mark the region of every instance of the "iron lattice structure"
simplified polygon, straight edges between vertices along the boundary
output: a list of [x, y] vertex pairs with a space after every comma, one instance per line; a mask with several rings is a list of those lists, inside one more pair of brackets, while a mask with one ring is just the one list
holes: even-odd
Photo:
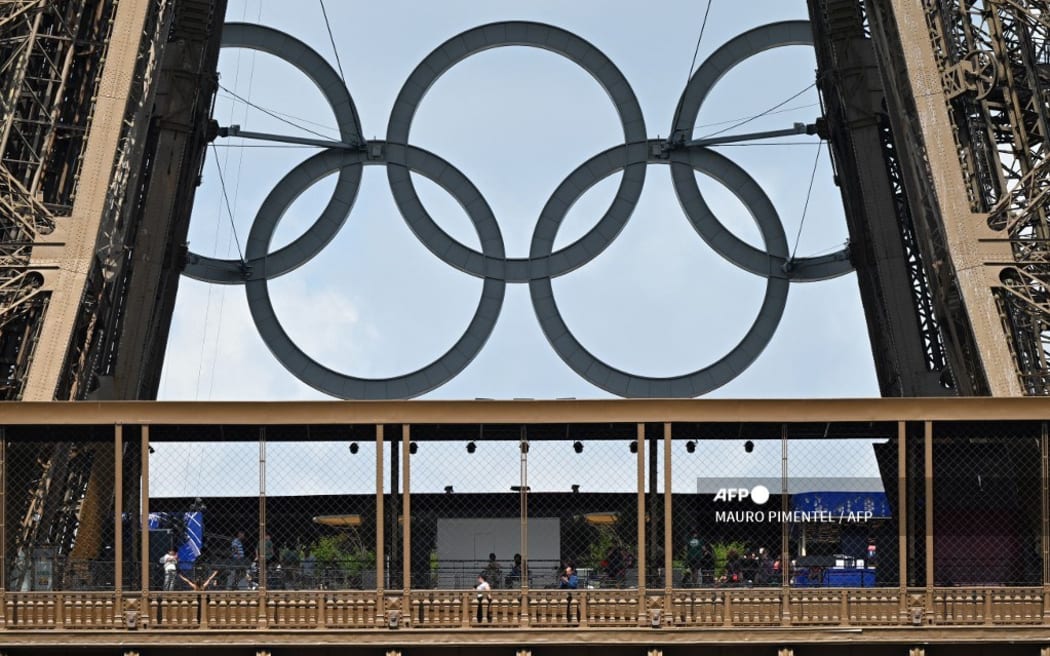
[[4, 3], [0, 10], [0, 77], [2, 84], [3, 121], [0, 125], [0, 230], [4, 236], [0, 249], [0, 367], [0, 389], [4, 398], [20, 398], [51, 293], [44, 288], [44, 276], [33, 261], [33, 248], [55, 229], [55, 216], [68, 216], [72, 206], [90, 118], [114, 8], [112, 2], [52, 2], [28, 1]]
[[88, 398], [153, 398], [158, 382], [192, 196], [206, 140], [207, 116], [215, 86], [214, 71], [218, 48], [218, 26], [226, 4], [221, 0], [174, 0], [119, 2], [112, 0], [26, 0], [0, 3], [0, 291], [0, 398], [7, 400], [76, 400]]
[[818, 44], [819, 78], [843, 192], [880, 383], [884, 395], [1045, 395], [1050, 393], [1047, 358], [1048, 306], [1047, 151], [1048, 5], [1038, 0], [924, 0], [920, 3], [901, 0], [811, 0], [810, 7]]
[[918, 220], [924, 215], [920, 198], [909, 197], [910, 172], [908, 143], [891, 120], [886, 97], [895, 80], [882, 75], [864, 5], [856, 0], [811, 0], [810, 11], [818, 64], [818, 86], [823, 102], [827, 130], [850, 233], [851, 257], [857, 272], [881, 392], [885, 396], [939, 396], [956, 392], [974, 394], [973, 390], [956, 385], [951, 376], [949, 347], [953, 342], [943, 336], [941, 323], [949, 313], [939, 306], [934, 281], [927, 267], [936, 247]]
[[951, 2], [927, 0], [924, 4], [932, 44], [942, 76], [945, 99], [954, 121], [956, 145], [965, 178], [972, 212], [987, 215], [987, 225], [1009, 244], [1012, 261], [988, 263], [1002, 268], [999, 277], [1002, 285], [994, 291], [1022, 390], [1026, 394], [1050, 394], [1047, 355], [1050, 318], [1047, 289], [1050, 278], [1047, 213], [1050, 188], [1050, 151], [1047, 144], [1050, 67], [1050, 4], [1039, 1]]
[[[218, 25], [225, 3], [206, 0], [36, 0], [0, 2], [0, 400], [81, 400], [89, 397], [150, 398], [155, 394], [179, 268], [179, 254], [204, 145], [218, 49]], [[115, 492], [98, 485], [100, 471], [111, 466], [113, 451], [78, 443], [79, 435], [70, 434], [63, 440], [30, 446], [23, 492], [28, 503], [6, 543], [27, 558], [42, 549], [61, 557], [97, 557], [100, 549], [96, 512]]]

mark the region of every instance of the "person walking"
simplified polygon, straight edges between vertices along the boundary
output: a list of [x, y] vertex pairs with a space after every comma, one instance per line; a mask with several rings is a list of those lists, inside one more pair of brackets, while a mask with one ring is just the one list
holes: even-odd
[[245, 535], [243, 531], [238, 531], [235, 537], [231, 540], [230, 547], [230, 570], [227, 580], [227, 590], [237, 590], [246, 572], [245, 559], [245, 555], [243, 543]]

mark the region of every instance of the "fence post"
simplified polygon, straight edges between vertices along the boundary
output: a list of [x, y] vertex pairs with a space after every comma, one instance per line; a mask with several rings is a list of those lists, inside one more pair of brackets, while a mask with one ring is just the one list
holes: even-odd
[[371, 618], [382, 626], [385, 622], [385, 547], [384, 543], [385, 535], [384, 481], [383, 474], [384, 425], [378, 423], [375, 427], [376, 457], [376, 542], [375, 550], [376, 554], [376, 618]]
[[402, 616], [408, 620], [408, 625], [412, 624], [410, 600], [411, 578], [412, 563], [411, 558], [411, 509], [410, 478], [411, 468], [410, 464], [411, 426], [405, 423], [402, 427], [401, 449], [402, 453], [402, 495], [403, 499], [402, 508], [402, 586], [403, 590], [402, 601]]
[[907, 495], [907, 425], [905, 421], [898, 421], [897, 469], [897, 480], [898, 576], [899, 584], [898, 621], [901, 625], [910, 623], [907, 588], [908, 546], [908, 529], [909, 525]]
[[672, 501], [673, 497], [672, 480], [672, 424], [668, 421], [664, 426], [664, 565], [664, 601], [663, 606], [664, 616], [668, 618], [672, 617], [672, 589], [674, 576], [673, 565], [673, 549], [674, 551], [672, 528]]
[[6, 450], [6, 430], [0, 426], [0, 629], [6, 627], [7, 623], [6, 611], [7, 603], [6, 595], [7, 585], [6, 531], [6, 487], [7, 473]]
[[[781, 568], [783, 575], [781, 591], [781, 626], [791, 626], [790, 590], [790, 580], [791, 562], [789, 550], [790, 530], [789, 523], [781, 519]], [[789, 473], [788, 446], [788, 429], [786, 423], [781, 425], [781, 486], [780, 495], [782, 516], [787, 517], [790, 511], [790, 498], [788, 484]]]
[[256, 547], [259, 578], [256, 599], [257, 607], [256, 620], [260, 628], [267, 628], [267, 591], [268, 583], [267, 570], [269, 565], [266, 550], [266, 545], [268, 541], [266, 514], [266, 491], [267, 449], [266, 426], [259, 426], [259, 533]]
[[124, 624], [123, 591], [123, 488], [123, 425], [117, 424], [114, 428], [114, 560], [114, 581], [115, 603], [113, 617], [109, 619], [112, 626], [119, 626]]
[[519, 613], [519, 626], [526, 629], [530, 624], [531, 620], [529, 583], [531, 576], [529, 569], [528, 532], [528, 460], [529, 446], [527, 430], [524, 425], [520, 428], [519, 443], [519, 515], [521, 519], [520, 536], [520, 552], [522, 556], [522, 564], [520, 582], [521, 595]]
[[934, 509], [933, 464], [933, 423], [929, 421], [924, 421], [924, 439], [925, 531], [925, 577], [926, 595], [925, 606], [928, 613], [933, 609], [934, 585]]
[[1047, 534], [1050, 530], [1050, 434], [1048, 434], [1048, 424], [1044, 420], [1041, 424], [1040, 437], [1040, 460], [1041, 464], [1040, 477], [1040, 483], [1041, 523], [1042, 527], [1041, 536], [1042, 584], [1042, 620], [1044, 624], [1050, 623], [1050, 535]]
[[145, 619], [140, 621], [140, 626], [149, 621], [149, 569], [150, 565], [149, 550], [149, 506], [150, 490], [149, 486], [150, 452], [150, 430], [148, 425], [142, 425], [141, 429], [140, 450], [141, 471], [140, 516], [140, 601], [139, 617]]
[[648, 446], [646, 439], [645, 423], [638, 423], [636, 427], [638, 448], [636, 456], [637, 472], [637, 510], [638, 578], [638, 595], [637, 622], [639, 626], [647, 625], [646, 592], [646, 577], [647, 571], [645, 518], [646, 520], [645, 493], [645, 457]]

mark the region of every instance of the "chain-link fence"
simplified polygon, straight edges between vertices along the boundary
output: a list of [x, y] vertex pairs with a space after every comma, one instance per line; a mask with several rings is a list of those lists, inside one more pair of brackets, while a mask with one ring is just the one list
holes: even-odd
[[1042, 424], [1038, 422], [935, 422], [933, 426], [933, 581], [937, 586], [1039, 585], [1042, 581], [1042, 523], [1041, 516], [1040, 451]]
[[[118, 575], [115, 546], [116, 524], [115, 519], [116, 459], [113, 427], [85, 426], [13, 427], [3, 429], [4, 444], [5, 498], [4, 515], [6, 519], [4, 565], [5, 586], [8, 591], [21, 592], [66, 590], [70, 591], [115, 590]], [[124, 460], [125, 473], [138, 467], [135, 455]], [[125, 586], [137, 586], [137, 579], [131, 574], [124, 579]], [[138, 495], [124, 499], [135, 503]]]
[[1047, 435], [1043, 422], [914, 422], [566, 424], [273, 426], [127, 426], [9, 427], [4, 429], [4, 586], [14, 592], [127, 590], [244, 592], [258, 589], [311, 591], [400, 590], [433, 591], [430, 601], [443, 604], [441, 591], [477, 590], [512, 616], [515, 591], [760, 588], [826, 588], [1036, 586], [1044, 581]]
[[672, 563], [673, 587], [738, 587], [779, 585], [782, 568], [780, 525], [773, 513], [781, 508], [781, 452], [780, 427], [775, 425], [733, 426], [707, 425], [675, 426], [671, 463], [673, 500]]
[[[195, 429], [191, 427], [159, 426], [150, 429], [148, 454], [149, 534], [147, 559], [150, 589], [168, 591], [247, 590], [257, 586], [257, 573], [252, 564], [260, 533], [260, 514], [263, 507], [262, 484], [267, 448], [265, 428], [242, 426]], [[192, 441], [168, 442], [173, 438]]]
[[[457, 440], [414, 442], [410, 445], [411, 535], [411, 584], [413, 588], [494, 590], [521, 584], [522, 525], [518, 494], [512, 491], [520, 482], [518, 441], [514, 439], [491, 439], [481, 427]], [[514, 563], [517, 554], [519, 563], [516, 571]]]
[[583, 589], [635, 587], [638, 581], [638, 563], [641, 546], [638, 541], [637, 446], [634, 425], [579, 425], [565, 428], [564, 436], [554, 437], [557, 429], [547, 431], [549, 439], [530, 439], [523, 457], [528, 479], [525, 496], [529, 538], [528, 569], [530, 587], [540, 589]]
[[900, 585], [893, 557], [880, 562], [880, 554], [898, 549], [895, 515], [885, 491], [887, 482], [880, 474], [877, 451], [891, 446], [897, 437], [897, 425], [864, 427], [862, 437], [853, 436], [859, 427], [825, 424], [789, 427], [785, 446], [788, 500], [782, 524], [788, 543], [789, 583], [796, 587], [844, 587], [863, 588]]

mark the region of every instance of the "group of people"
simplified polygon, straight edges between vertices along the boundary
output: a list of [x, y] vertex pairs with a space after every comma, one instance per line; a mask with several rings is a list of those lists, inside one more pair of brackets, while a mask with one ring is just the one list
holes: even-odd
[[[479, 593], [484, 593], [502, 585], [507, 588], [514, 588], [519, 586], [522, 578], [522, 558], [520, 554], [514, 554], [512, 567], [508, 575], [503, 579], [502, 574], [502, 569], [494, 553], [490, 553], [486, 566], [478, 576], [475, 588]], [[560, 574], [557, 587], [564, 589], [576, 589], [579, 584], [578, 574], [572, 564], [566, 564], [563, 569], [559, 570]]]
[[[177, 581], [181, 580], [191, 591], [204, 591], [212, 587], [221, 572], [220, 568], [201, 566], [200, 562], [190, 571], [192, 578], [187, 577], [180, 566], [177, 551], [173, 548], [163, 555], [159, 561], [164, 573], [163, 590], [172, 591], [176, 589]], [[252, 576], [244, 545], [245, 535], [243, 531], [238, 531], [234, 537], [230, 540], [225, 582], [225, 590], [253, 589], [259, 586]], [[255, 554], [255, 562], [265, 559], [266, 563], [274, 563], [274, 549], [270, 534], [266, 534], [259, 544]]]
[[[514, 554], [512, 567], [508, 575], [503, 579], [502, 574], [502, 568], [498, 562], [494, 553], [490, 553], [488, 562], [482, 572], [478, 574], [475, 590], [479, 592], [479, 600], [481, 595], [490, 591], [495, 587], [500, 587], [501, 583], [505, 588], [515, 588], [520, 584], [522, 573], [522, 558], [520, 554]], [[572, 564], [567, 564], [560, 571], [558, 582], [558, 587], [564, 589], [576, 589], [579, 584], [578, 574]]]
[[743, 554], [735, 549], [730, 549], [726, 552], [724, 567], [721, 571], [716, 571], [715, 557], [709, 545], [705, 544], [700, 537], [698, 531], [693, 530], [685, 545], [685, 555], [686, 571], [683, 583], [688, 586], [700, 586], [706, 584], [729, 586], [747, 585], [762, 586], [777, 585], [781, 579], [781, 563], [779, 557], [773, 558], [764, 547], [749, 551]]
[[520, 554], [514, 554], [512, 566], [508, 575], [504, 578], [502, 572], [502, 568], [496, 558], [495, 553], [489, 553], [487, 565], [478, 576], [476, 590], [490, 590], [495, 587], [515, 588], [520, 584], [522, 573], [522, 558]]
[[[482, 572], [477, 576], [477, 583], [475, 587], [477, 603], [476, 619], [480, 624], [486, 617], [491, 622], [492, 618], [491, 614], [492, 598], [490, 593], [493, 588], [491, 581], [499, 581], [502, 574], [502, 569], [498, 562], [494, 553], [490, 553], [488, 562]], [[561, 572], [558, 587], [562, 589], [577, 589], [579, 584], [578, 576], [573, 565], [566, 565]], [[522, 560], [521, 555], [516, 553], [510, 573], [505, 580], [506, 588], [516, 587], [520, 582], [522, 574]]]
[[728, 550], [726, 557], [725, 572], [717, 582], [723, 585], [745, 585], [764, 586], [777, 585], [780, 580], [780, 560], [772, 558], [764, 547], [746, 553], [742, 556], [735, 550]]

